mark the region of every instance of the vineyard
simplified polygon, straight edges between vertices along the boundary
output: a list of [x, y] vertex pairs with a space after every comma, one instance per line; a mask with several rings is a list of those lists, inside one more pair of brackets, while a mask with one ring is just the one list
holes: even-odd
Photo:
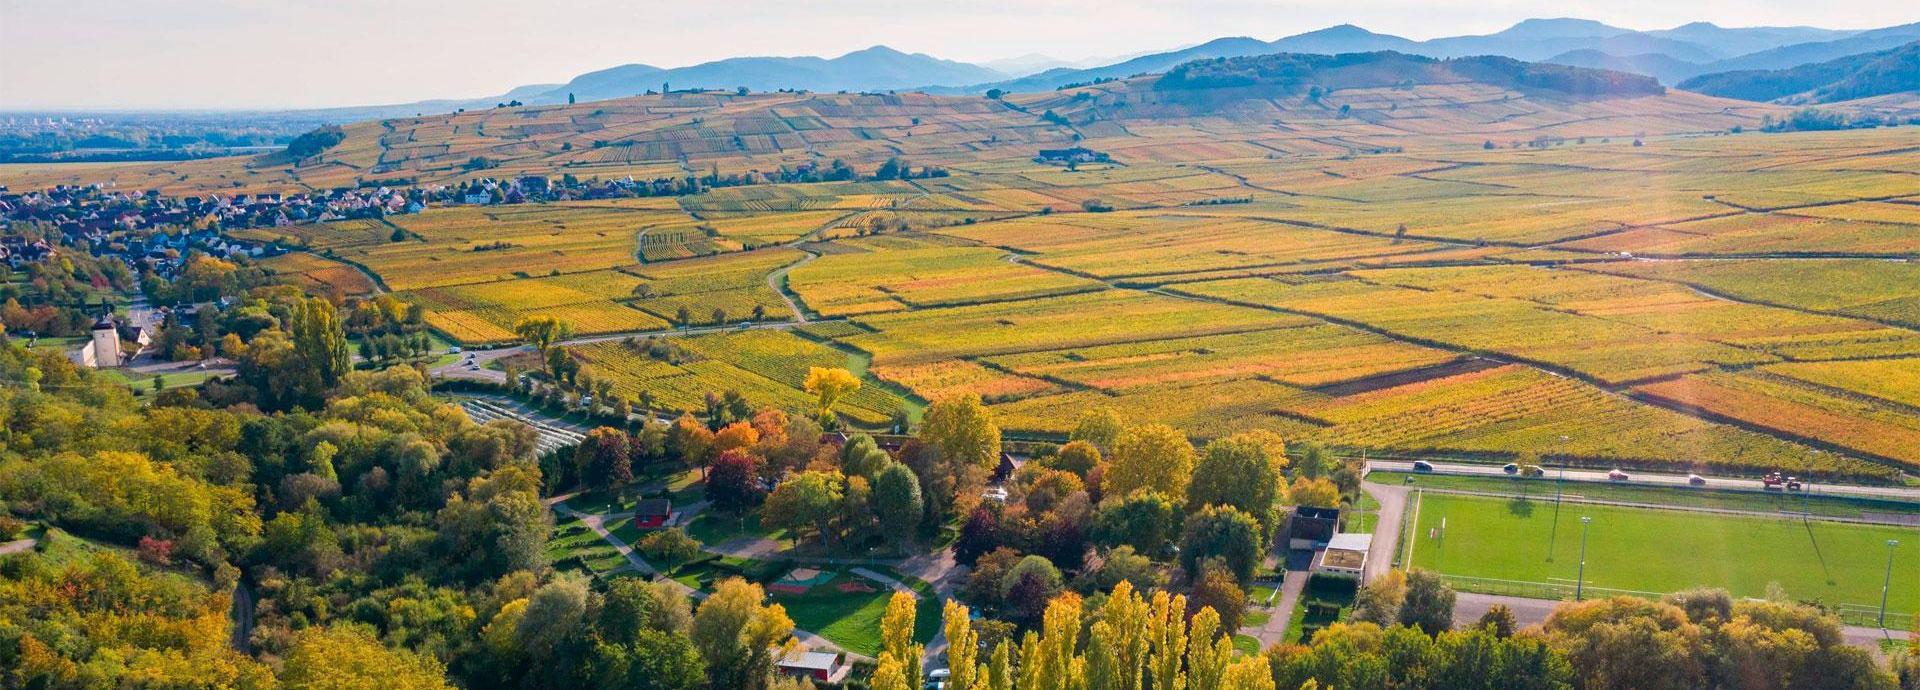
[[[1565, 101], [1483, 84], [1419, 84], [1201, 103], [1127, 80], [999, 99], [902, 94], [692, 92], [572, 105], [510, 107], [347, 126], [347, 141], [298, 167], [213, 160], [74, 168], [128, 187], [272, 192], [405, 175], [431, 185], [524, 175], [643, 180], [713, 175], [741, 181], [686, 195], [441, 208], [390, 217], [235, 231], [304, 250], [265, 262], [318, 292], [365, 294], [381, 286], [423, 306], [432, 328], [462, 344], [508, 342], [519, 318], [556, 315], [581, 335], [646, 334], [754, 321], [768, 329], [681, 336], [691, 360], [669, 364], [614, 340], [572, 346], [596, 375], [674, 409], [699, 410], [707, 393], [739, 388], [752, 402], [803, 411], [812, 401], [800, 388], [807, 366], [848, 366], [868, 383], [840, 408], [849, 420], [873, 427], [947, 394], [979, 394], [1008, 431], [1061, 436], [1091, 406], [1175, 425], [1200, 440], [1257, 427], [1345, 448], [1483, 456], [1557, 455], [1589, 462], [1753, 473], [1814, 463], [1820, 472], [1886, 479], [1920, 459], [1920, 162], [1911, 127], [1779, 134], [1751, 132], [1786, 109], [1689, 94]], [[0, 166], [0, 184], [53, 182], [81, 175], [43, 166]], [[1074, 147], [1100, 155], [1071, 166], [1040, 152]], [[831, 170], [834, 182], [776, 182], [784, 173]], [[500, 164], [486, 171], [463, 168], [476, 155]], [[877, 174], [888, 160], [914, 179]]]
[[[620, 394], [635, 398], [642, 390], [650, 392], [660, 410], [702, 412], [706, 395], [737, 389], [756, 407], [774, 407], [802, 413], [813, 408], [814, 398], [802, 389], [810, 367], [831, 367], [859, 369], [858, 362], [847, 353], [779, 331], [755, 330], [681, 338], [675, 341], [695, 356], [677, 365], [648, 356], [644, 350], [616, 340], [577, 346], [570, 350], [585, 361], [594, 378], [611, 382]], [[854, 422], [870, 426], [883, 424], [912, 406], [882, 386], [870, 382], [841, 400], [834, 411]]]

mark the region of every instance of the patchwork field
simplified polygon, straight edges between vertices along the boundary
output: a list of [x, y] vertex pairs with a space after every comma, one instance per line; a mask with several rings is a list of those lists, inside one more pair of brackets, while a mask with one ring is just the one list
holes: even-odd
[[[1920, 182], [1911, 127], [1793, 134], [1751, 133], [1782, 108], [1671, 91], [1661, 96], [1565, 99], [1472, 82], [1339, 88], [1316, 99], [1281, 91], [1217, 100], [1168, 93], [1138, 79], [996, 99], [918, 95], [681, 93], [574, 105], [503, 108], [350, 126], [343, 144], [295, 167], [255, 158], [161, 164], [0, 167], [0, 184], [104, 176], [122, 187], [281, 191], [407, 176], [422, 185], [564, 172], [583, 180], [727, 175], [748, 183], [678, 196], [433, 209], [425, 213], [238, 232], [308, 250], [270, 263], [316, 290], [356, 294], [385, 289], [424, 305], [433, 328], [461, 344], [509, 342], [513, 323], [536, 313], [562, 317], [581, 335], [648, 334], [746, 322], [786, 329], [682, 337], [696, 360], [668, 364], [608, 341], [575, 347], [596, 371], [677, 408], [697, 409], [705, 393], [737, 386], [758, 402], [804, 410], [802, 361], [853, 367], [870, 383], [843, 411], [866, 425], [955, 392], [981, 395], [1010, 431], [1057, 438], [1090, 406], [1177, 425], [1199, 439], [1256, 427], [1350, 448], [1510, 458], [1526, 453], [1669, 468], [1752, 473], [1815, 462], [1820, 471], [1889, 481], [1920, 463]], [[781, 170], [843, 170], [825, 183], [769, 183]], [[1072, 146], [1106, 156], [1068, 166], [1039, 155]], [[890, 159], [925, 176], [874, 179]], [[500, 164], [489, 171], [463, 168], [476, 155]]]

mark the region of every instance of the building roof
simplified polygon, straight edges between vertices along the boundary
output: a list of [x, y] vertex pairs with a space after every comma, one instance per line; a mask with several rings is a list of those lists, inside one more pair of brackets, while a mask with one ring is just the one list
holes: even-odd
[[635, 503], [635, 515], [669, 515], [672, 510], [672, 502], [668, 499], [643, 499]]
[[1334, 549], [1365, 552], [1370, 550], [1373, 535], [1361, 533], [1335, 533], [1328, 543], [1328, 549]]
[[809, 651], [788, 656], [781, 659], [778, 665], [785, 668], [831, 671], [838, 662], [838, 655], [830, 652], [817, 652]]
[[1340, 512], [1339, 508], [1332, 507], [1298, 506], [1294, 509], [1297, 517], [1302, 518], [1328, 520], [1336, 520]]

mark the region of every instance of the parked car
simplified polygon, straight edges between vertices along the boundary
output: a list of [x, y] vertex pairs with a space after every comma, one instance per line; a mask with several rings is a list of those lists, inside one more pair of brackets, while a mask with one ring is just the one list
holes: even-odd
[[1690, 474], [1688, 476], [1688, 484], [1691, 486], [1703, 486], [1706, 484], [1706, 480], [1698, 474]]
[[1434, 467], [1430, 462], [1422, 460], [1415, 460], [1412, 465], [1413, 471], [1418, 472], [1430, 472], [1434, 471]]
[[1629, 475], [1623, 471], [1617, 468], [1608, 471], [1607, 477], [1609, 481], [1623, 482], [1629, 480]]

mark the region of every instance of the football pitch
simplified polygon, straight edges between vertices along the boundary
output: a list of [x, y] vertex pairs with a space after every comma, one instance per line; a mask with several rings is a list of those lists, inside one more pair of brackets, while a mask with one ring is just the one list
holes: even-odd
[[1663, 593], [1701, 586], [1725, 588], [1737, 597], [1764, 597], [1769, 583], [1778, 582], [1795, 600], [1816, 600], [1828, 605], [1877, 610], [1888, 562], [1888, 539], [1895, 539], [1888, 613], [1920, 612], [1920, 530], [1899, 527], [1566, 503], [1561, 506], [1556, 537], [1554, 501], [1471, 497], [1424, 493], [1407, 507], [1414, 524], [1404, 557], [1412, 564], [1453, 576], [1572, 585], [1578, 574], [1583, 516], [1590, 517], [1585, 576], [1588, 587]]

